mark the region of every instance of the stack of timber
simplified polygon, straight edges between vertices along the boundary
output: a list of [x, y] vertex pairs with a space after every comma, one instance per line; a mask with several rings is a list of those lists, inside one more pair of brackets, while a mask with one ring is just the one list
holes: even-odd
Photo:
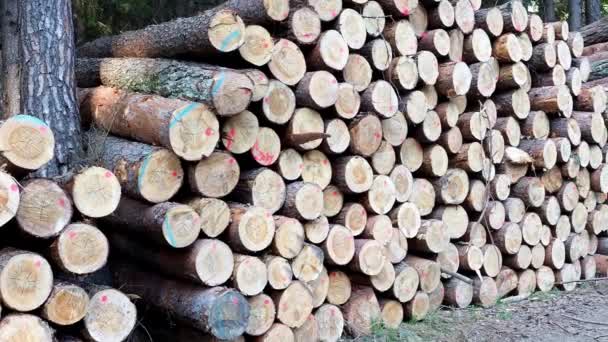
[[15, 116], [0, 125], [0, 222], [8, 236], [0, 255], [0, 296], [3, 306], [0, 341], [88, 340], [117, 342], [138, 334], [136, 308], [171, 317], [171, 340], [337, 341], [343, 334], [358, 336], [369, 334], [374, 321], [396, 328], [403, 320], [420, 320], [441, 306], [494, 305], [498, 299], [558, 288], [572, 291], [579, 281], [608, 273], [608, 165], [605, 86], [590, 78], [597, 73], [584, 45], [588, 31], [570, 32], [565, 22], [545, 23], [518, 1], [482, 10], [480, 1], [460, 0], [421, 1], [381, 0], [232, 0], [198, 15], [96, 40], [79, 47], [76, 70], [81, 115], [86, 133], [87, 157], [82, 168], [61, 179], [31, 179], [28, 171], [41, 167], [52, 156], [53, 135], [45, 124], [27, 116]]

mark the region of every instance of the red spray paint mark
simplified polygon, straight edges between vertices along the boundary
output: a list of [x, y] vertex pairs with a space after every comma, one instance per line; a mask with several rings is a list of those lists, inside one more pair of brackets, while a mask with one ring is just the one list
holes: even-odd
[[11, 191], [16, 192], [18, 191], [18, 186], [16, 184], [12, 184], [10, 187]]
[[72, 239], [76, 237], [77, 236], [77, 232], [69, 232], [68, 235], [70, 239]]
[[239, 302], [237, 297], [233, 297], [232, 302], [234, 305], [238, 305]]
[[104, 175], [106, 178], [110, 178], [112, 177], [112, 173], [110, 171], [106, 171]]
[[40, 132], [45, 133], [47, 132], [47, 127], [43, 126], [40, 126], [39, 128]]
[[380, 139], [381, 138], [381, 134], [377, 132], [375, 134], [374, 132], [374, 136], [376, 139]]
[[402, 11], [402, 14], [406, 16], [407, 16], [411, 13], [410, 12], [408, 8], [404, 8]]
[[228, 159], [228, 163], [231, 165], [235, 163], [237, 161], [233, 158], [229, 158], [231, 159]]
[[177, 177], [177, 171], [172, 171], [171, 175], [174, 177]]
[[101, 296], [100, 300], [102, 303], [106, 303], [108, 299], [106, 295], [102, 295], [104, 296]]
[[210, 128], [207, 128], [205, 131], [206, 136], [210, 136], [214, 134], [214, 130]]
[[324, 159], [322, 163], [324, 164], [322, 165], [328, 165], [329, 161], [326, 159], [325, 160]]
[[338, 196], [338, 192], [337, 191], [333, 191], [332, 194], [334, 196]]
[[303, 164], [300, 164], [299, 167], [300, 170], [304, 169], [303, 168]]
[[65, 207], [65, 200], [62, 198], [61, 197], [58, 201], [58, 205], [62, 207]]
[[227, 135], [227, 139], [225, 139], [226, 143], [226, 147], [229, 151], [230, 150], [233, 143], [236, 132], [235, 128], [231, 128], [228, 133]]
[[265, 299], [264, 302], [265, 305], [269, 305], [270, 304], [270, 300], [269, 299]]
[[334, 10], [331, 12], [331, 16], [334, 17], [338, 16], [337, 15], [337, 11], [335, 10]]
[[41, 266], [41, 260], [37, 260], [34, 265], [38, 268]]

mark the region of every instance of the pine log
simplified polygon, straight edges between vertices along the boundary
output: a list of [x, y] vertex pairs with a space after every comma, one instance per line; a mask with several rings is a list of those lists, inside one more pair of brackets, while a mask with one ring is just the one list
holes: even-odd
[[51, 342], [55, 341], [54, 330], [46, 321], [35, 315], [29, 314], [22, 314], [15, 313], [5, 316], [0, 323], [0, 338], [4, 341], [30, 341]]
[[122, 197], [118, 207], [115, 212], [110, 215], [103, 218], [104, 221], [114, 226], [119, 227], [135, 234], [138, 233], [143, 234], [148, 239], [161, 244], [175, 248], [181, 248], [189, 246], [195, 241], [199, 234], [200, 230], [200, 218], [196, 212], [191, 208], [185, 205], [170, 202], [166, 202], [151, 206], [150, 205], [124, 197]]
[[469, 68], [464, 62], [448, 62], [439, 65], [439, 74], [436, 85], [436, 89], [439, 94], [450, 97], [466, 94], [470, 87], [472, 76]]
[[[457, 239], [464, 235], [467, 229], [469, 222], [469, 217], [465, 209], [459, 205], [451, 205], [447, 206], [437, 206], [429, 216], [428, 214], [428, 218], [440, 220], [446, 224], [446, 233], [450, 239]], [[504, 218], [504, 209], [502, 215]]]
[[[123, 289], [129, 293], [136, 294], [150, 304], [171, 313], [174, 318], [194, 328], [201, 330], [221, 339], [231, 339], [239, 336], [245, 331], [250, 314], [249, 307], [244, 297], [234, 290], [221, 287], [203, 288], [171, 280], [164, 279], [153, 274], [136, 270], [132, 267], [121, 265], [114, 270], [114, 277], [117, 282], [123, 285]], [[142, 283], [149, 284], [149, 286], [141, 287]]]
[[555, 275], [552, 269], [546, 266], [542, 266], [537, 269], [535, 273], [536, 279], [536, 288], [542, 292], [546, 292], [551, 290], [554, 286], [555, 282]]
[[371, 334], [372, 324], [379, 319], [381, 314], [379, 304], [377, 298], [374, 293], [372, 288], [360, 286], [353, 287], [351, 296], [347, 303], [342, 308], [343, 315], [346, 322], [349, 322], [348, 328], [352, 332], [363, 334]]
[[[323, 243], [323, 249], [325, 256], [325, 261], [330, 264], [335, 265], [346, 265], [352, 260], [355, 254], [355, 241], [351, 230], [341, 225], [332, 225], [329, 230], [329, 234]], [[392, 235], [392, 229], [389, 225], [390, 232]]]
[[566, 263], [561, 269], [555, 272], [555, 278], [557, 287], [565, 291], [571, 291], [575, 289], [577, 284], [571, 281], [577, 280], [576, 271], [574, 265], [570, 263]]
[[532, 177], [524, 177], [511, 186], [511, 190], [512, 196], [522, 199], [527, 206], [538, 207], [543, 203], [545, 196], [545, 190], [544, 186], [538, 178]]
[[430, 253], [439, 253], [445, 249], [449, 241], [449, 236], [446, 228], [446, 224], [442, 221], [434, 219], [422, 220], [421, 225], [415, 238], [409, 241], [409, 247], [411, 250]]
[[39, 255], [31, 252], [16, 249], [9, 247], [0, 250], [0, 277], [2, 281], [0, 288], [0, 294], [3, 306], [13, 310], [24, 312], [33, 310], [43, 305], [51, 292], [53, 287], [53, 274], [51, 267], [46, 259]]
[[445, 149], [448, 154], [452, 155], [457, 153], [461, 148], [463, 143], [463, 139], [461, 131], [458, 127], [453, 127], [441, 134], [437, 142], [441, 146]]
[[419, 321], [424, 319], [428, 315], [430, 305], [429, 300], [427, 293], [421, 291], [417, 291], [413, 299], [405, 304], [404, 309], [405, 317], [413, 321]]
[[[77, 59], [76, 68], [77, 82], [82, 86], [94, 86], [100, 84], [107, 86], [120, 88], [131, 91], [151, 93], [166, 97], [171, 97], [200, 102], [215, 110], [218, 115], [224, 115], [228, 116], [238, 114], [248, 106], [252, 98], [253, 83], [248, 76], [237, 71], [201, 64], [189, 64], [170, 60], [137, 58], [124, 58], [86, 59]], [[176, 74], [184, 73], [191, 76], [183, 78], [175, 77]]]
[[178, 157], [172, 152], [166, 149], [129, 141], [114, 137], [92, 132], [88, 136], [91, 148], [89, 154], [101, 166], [109, 170], [116, 175], [123, 191], [128, 196], [149, 201], [154, 203], [158, 203], [166, 201], [175, 195], [183, 183], [184, 173]]
[[506, 255], [503, 261], [504, 265], [516, 270], [526, 270], [530, 265], [532, 258], [532, 253], [530, 248], [526, 245], [522, 245], [517, 253], [513, 255]]
[[32, 116], [26, 115], [15, 115], [0, 123], [0, 160], [0, 166], [10, 173], [18, 175], [26, 172], [29, 170], [35, 170], [40, 168], [49, 162], [54, 157], [55, 139], [53, 133], [48, 125], [42, 121]]
[[452, 156], [449, 162], [449, 166], [453, 168], [458, 168], [463, 169], [466, 171], [474, 173], [482, 171], [483, 167], [483, 163], [486, 158], [483, 147], [479, 142], [473, 142], [468, 144], [463, 144], [460, 150], [456, 155]]
[[385, 262], [389, 262], [385, 259], [387, 258], [380, 243], [374, 240], [366, 239], [355, 239], [355, 254], [352, 260], [348, 265], [352, 270], [357, 271], [370, 276], [378, 275], [382, 270]]
[[208, 55], [216, 50], [220, 52], [229, 52], [237, 49], [244, 43], [245, 29], [244, 22], [248, 24], [267, 24], [285, 20], [289, 13], [289, 3], [283, 0], [267, 2], [258, 1], [251, 3], [242, 3], [238, 0], [232, 0], [224, 5], [214, 8], [194, 17], [182, 18], [157, 25], [152, 25], [140, 30], [125, 32], [119, 35], [101, 38], [85, 44], [78, 49], [78, 54], [84, 57], [167, 57], [184, 54]]
[[445, 292], [444, 303], [459, 308], [464, 308], [468, 307], [471, 303], [473, 299], [473, 287], [469, 284], [457, 278], [452, 278], [445, 283]]
[[387, 141], [391, 146], [397, 147], [403, 144], [406, 138], [408, 131], [408, 124], [403, 113], [398, 112], [390, 118], [382, 120], [382, 133], [383, 139]]
[[503, 265], [500, 272], [496, 278], [496, 283], [498, 298], [502, 298], [518, 287], [518, 276], [516, 272], [509, 268]]
[[527, 269], [522, 271], [518, 272], [518, 282], [515, 294], [524, 298], [530, 296], [534, 291], [536, 287], [537, 282], [536, 280], [536, 276], [535, 272], [531, 269]]
[[[460, 261], [459, 252], [457, 246], [452, 243], [449, 243], [444, 251], [438, 253], [434, 260], [434, 261], [438, 263], [442, 272], [453, 272], [454, 273], [458, 272], [460, 265]], [[444, 273], [444, 278], [446, 274]]]
[[493, 96], [493, 100], [496, 106], [497, 114], [502, 117], [513, 116], [519, 119], [525, 119], [530, 112], [531, 104], [530, 98], [525, 90], [519, 89], [520, 90], [508, 91]]
[[476, 278], [474, 279], [473, 290], [473, 303], [481, 305], [483, 307], [489, 307], [494, 306], [498, 298], [498, 289], [495, 280], [490, 277], [482, 277], [482, 279]]
[[109, 244], [107, 238], [101, 231], [94, 226], [83, 223], [72, 223], [65, 227], [65, 228], [49, 248], [49, 254], [55, 265], [65, 272], [76, 274], [85, 274], [92, 273], [100, 269], [106, 264], [109, 253]]
[[537, 14], [529, 14], [528, 29], [528, 34], [532, 42], [538, 42], [542, 39], [544, 31], [544, 24], [542, 18]]
[[580, 94], [575, 98], [574, 105], [574, 109], [581, 111], [584, 111], [600, 113], [606, 109], [606, 91], [600, 86], [593, 86], [588, 88], [584, 86], [582, 89]]
[[250, 310], [250, 314], [245, 331], [248, 335], [255, 336], [259, 336], [267, 332], [274, 322], [276, 314], [276, 309], [272, 300], [267, 294], [261, 294], [260, 295], [248, 298], [248, 302]]
[[0, 227], [4, 226], [7, 223], [16, 215], [20, 202], [20, 197], [19, 187], [11, 175], [5, 172], [0, 171]]
[[293, 279], [293, 272], [290, 264], [288, 260], [279, 256], [269, 255], [264, 256], [264, 262], [266, 266], [267, 272], [267, 278], [268, 284], [272, 289], [277, 290], [284, 290], [292, 283]]
[[475, 20], [474, 14], [475, 10], [470, 1], [458, 0], [454, 4], [455, 19], [456, 25], [464, 34], [468, 34], [472, 32], [474, 28]]
[[511, 222], [506, 222], [500, 229], [496, 231], [492, 231], [493, 240], [497, 247], [504, 253], [512, 255], [517, 253], [521, 246], [523, 238], [522, 236], [522, 232], [519, 225], [515, 223]]
[[327, 302], [334, 305], [341, 305], [347, 302], [351, 295], [351, 284], [350, 279], [347, 274], [341, 271], [329, 271], [329, 287], [327, 297]]
[[41, 311], [41, 317], [57, 325], [64, 326], [75, 324], [84, 318], [87, 312], [89, 303], [89, 296], [83, 288], [73, 284], [62, 282], [56, 282], [53, 286], [53, 288]]
[[521, 129], [516, 119], [510, 116], [498, 118], [496, 124], [494, 128], [500, 132], [501, 132], [505, 142], [511, 146], [518, 146], [520, 142], [521, 136]]
[[139, 242], [129, 240], [127, 236], [118, 234], [111, 234], [109, 238], [113, 248], [122, 254], [127, 256], [132, 260], [138, 260], [164, 273], [207, 286], [215, 286], [223, 284], [231, 277], [234, 265], [233, 254], [228, 245], [221, 241], [214, 239], [198, 240], [187, 249], [179, 250], [154, 250]]
[[534, 47], [531, 58], [528, 62], [529, 67], [534, 70], [538, 72], [545, 72], [549, 71], [556, 65], [557, 61], [557, 54], [555, 46], [553, 43], [541, 43]]
[[[225, 148], [232, 153], [237, 154], [241, 154], [250, 150], [255, 143], [259, 128], [258, 118], [254, 114], [246, 110], [236, 115], [231, 117], [222, 124], [222, 142]], [[280, 82], [275, 81], [271, 81], [268, 91], [268, 94], [272, 94], [277, 93], [285, 96], [294, 95], [290, 90], [283, 92], [283, 87], [273, 87], [273, 85]]]
[[16, 219], [20, 229], [27, 234], [39, 238], [50, 238], [58, 235], [70, 221], [73, 214], [72, 203], [66, 192], [58, 186], [55, 182], [45, 179], [33, 179], [23, 184], [23, 190], [20, 195], [20, 202], [16, 214]]

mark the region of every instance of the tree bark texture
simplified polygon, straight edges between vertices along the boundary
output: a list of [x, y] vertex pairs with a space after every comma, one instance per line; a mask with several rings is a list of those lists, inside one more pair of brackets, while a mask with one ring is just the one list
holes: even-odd
[[54, 158], [43, 168], [37, 172], [40, 177], [51, 177], [65, 174], [77, 163], [82, 156], [81, 126], [76, 97], [76, 87], [74, 79], [75, 49], [71, 2], [67, 0], [25, 0], [19, 2], [18, 24], [19, 36], [19, 63], [18, 72], [20, 99], [19, 112], [28, 113], [46, 122], [54, 133], [56, 141]]

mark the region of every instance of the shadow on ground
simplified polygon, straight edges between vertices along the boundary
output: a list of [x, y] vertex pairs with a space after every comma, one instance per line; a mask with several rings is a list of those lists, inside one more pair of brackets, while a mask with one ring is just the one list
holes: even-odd
[[546, 293], [536, 293], [526, 300], [513, 303], [499, 302], [494, 308], [484, 309], [476, 306], [456, 310], [448, 308], [432, 313], [422, 322], [407, 322], [402, 324], [399, 330], [388, 330], [381, 327], [375, 327], [373, 336], [364, 336], [342, 340], [353, 342], [381, 342], [404, 341], [408, 342], [431, 341], [461, 342], [496, 341], [504, 342], [521, 341], [550, 342], [580, 342], [587, 341], [608, 342], [608, 281], [594, 283], [587, 283], [580, 285], [572, 292], [563, 292], [555, 289]]

